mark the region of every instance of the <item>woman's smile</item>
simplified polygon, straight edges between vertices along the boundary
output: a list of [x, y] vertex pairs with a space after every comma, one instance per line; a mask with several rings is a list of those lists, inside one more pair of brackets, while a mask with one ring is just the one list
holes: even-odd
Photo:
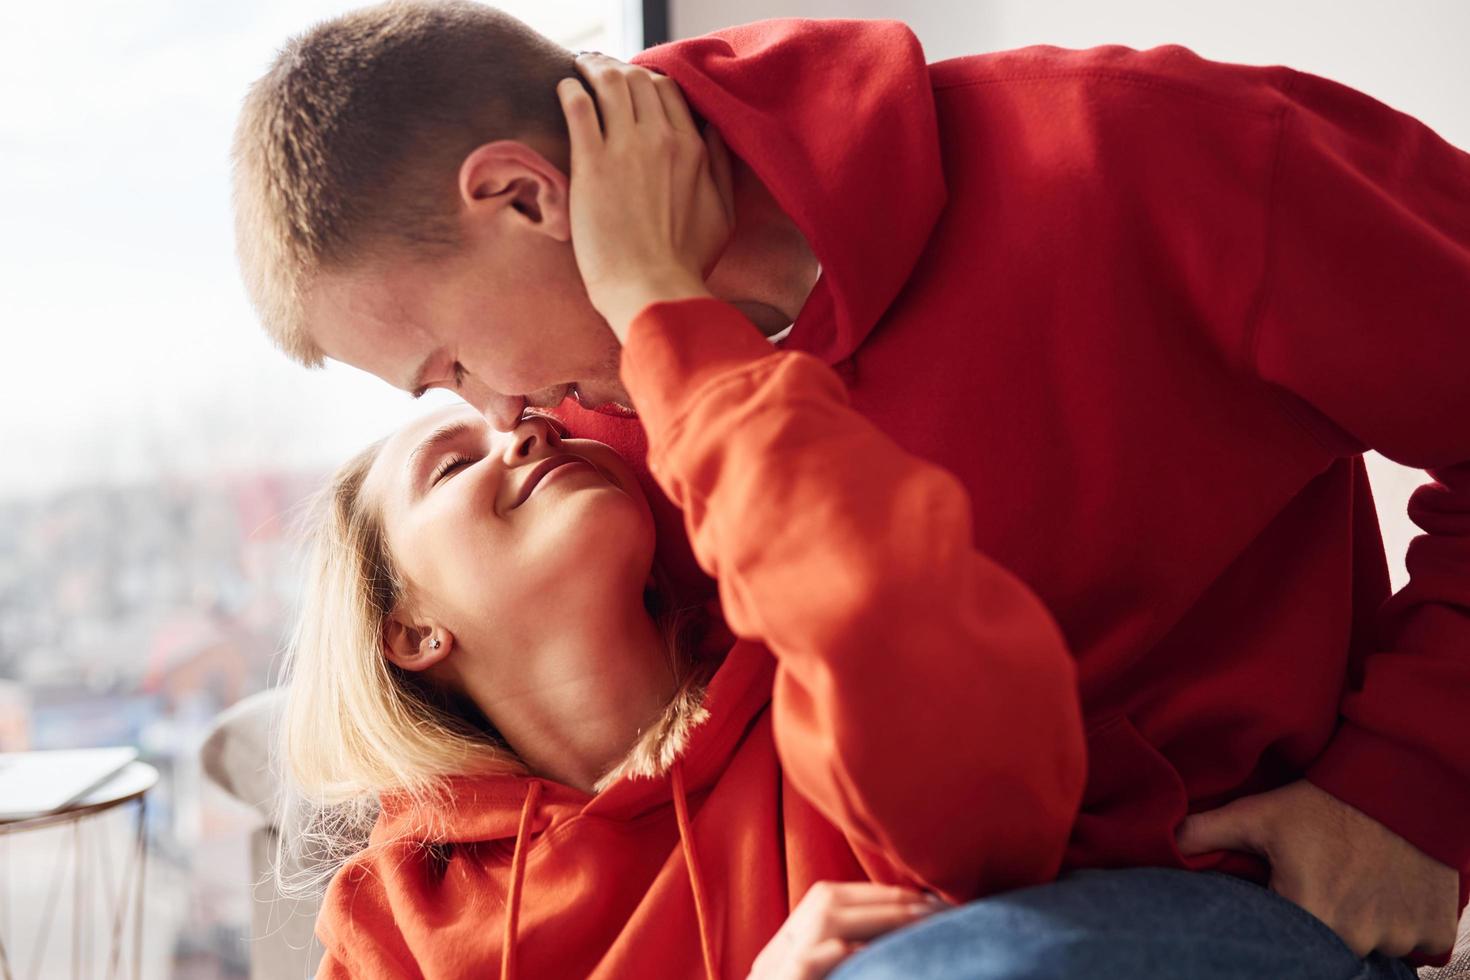
[[601, 472], [590, 463], [584, 460], [576, 459], [561, 464], [548, 471], [532, 488], [526, 499], [536, 495], [541, 488], [551, 481], [563, 479], [563, 474], [572, 473], [585, 473], [590, 472], [601, 478]]

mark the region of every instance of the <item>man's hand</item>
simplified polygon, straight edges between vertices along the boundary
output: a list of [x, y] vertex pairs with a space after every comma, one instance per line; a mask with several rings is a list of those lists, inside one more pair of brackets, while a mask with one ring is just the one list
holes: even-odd
[[597, 97], [596, 107], [579, 81], [565, 78], [556, 88], [569, 128], [571, 150], [570, 211], [574, 252], [591, 302], [622, 341], [635, 315], [652, 302], [709, 295], [703, 279], [722, 253], [733, 226], [728, 156], [713, 126], [702, 136], [673, 80], [601, 55], [582, 55], [576, 64]]
[[1433, 859], [1373, 819], [1308, 782], [1299, 781], [1270, 792], [1240, 799], [1220, 808], [1187, 817], [1177, 836], [1181, 853], [1193, 855], [1216, 850], [1233, 850], [1258, 854], [1271, 864], [1270, 888], [1308, 911], [1332, 928], [1360, 958], [1375, 951], [1398, 958], [1415, 952], [1435, 956], [1450, 951], [1456, 937], [1459, 876], [1455, 870]]

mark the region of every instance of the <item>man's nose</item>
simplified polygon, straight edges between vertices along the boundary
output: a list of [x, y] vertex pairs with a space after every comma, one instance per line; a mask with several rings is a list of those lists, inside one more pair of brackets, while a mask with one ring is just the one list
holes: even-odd
[[481, 413], [492, 427], [503, 432], [509, 432], [515, 429], [527, 402], [523, 396], [509, 396], [501, 394], [483, 386], [473, 386], [466, 384], [463, 394], [466, 400]]

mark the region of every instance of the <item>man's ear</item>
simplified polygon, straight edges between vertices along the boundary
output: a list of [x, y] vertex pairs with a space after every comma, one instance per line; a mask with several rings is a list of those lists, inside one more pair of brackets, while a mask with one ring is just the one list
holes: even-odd
[[502, 140], [478, 146], [463, 160], [458, 177], [458, 188], [462, 205], [474, 215], [517, 217], [529, 227], [561, 242], [570, 241], [570, 224], [568, 208], [568, 178], [559, 168], [527, 144], [512, 140]]
[[406, 621], [396, 612], [384, 628], [383, 639], [384, 655], [394, 664], [403, 669], [416, 672], [425, 670], [442, 662], [447, 658], [454, 647], [454, 636], [449, 631], [433, 623], [415, 624]]

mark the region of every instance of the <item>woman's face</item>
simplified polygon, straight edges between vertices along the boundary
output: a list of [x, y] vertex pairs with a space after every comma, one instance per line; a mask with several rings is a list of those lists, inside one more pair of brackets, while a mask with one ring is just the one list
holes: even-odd
[[[571, 438], [560, 421], [544, 416], [527, 416], [510, 432], [496, 431], [470, 406], [454, 406], [430, 414], [405, 427], [385, 442], [364, 483], [369, 503], [380, 507], [388, 549], [406, 583], [408, 613], [414, 625], [450, 631], [459, 650], [500, 661], [521, 651], [547, 646], [547, 638], [577, 621], [597, 621], [605, 611], [641, 601], [654, 550], [654, 525], [646, 498], [625, 461], [611, 448], [596, 441]], [[507, 673], [519, 665], [504, 660]]]

